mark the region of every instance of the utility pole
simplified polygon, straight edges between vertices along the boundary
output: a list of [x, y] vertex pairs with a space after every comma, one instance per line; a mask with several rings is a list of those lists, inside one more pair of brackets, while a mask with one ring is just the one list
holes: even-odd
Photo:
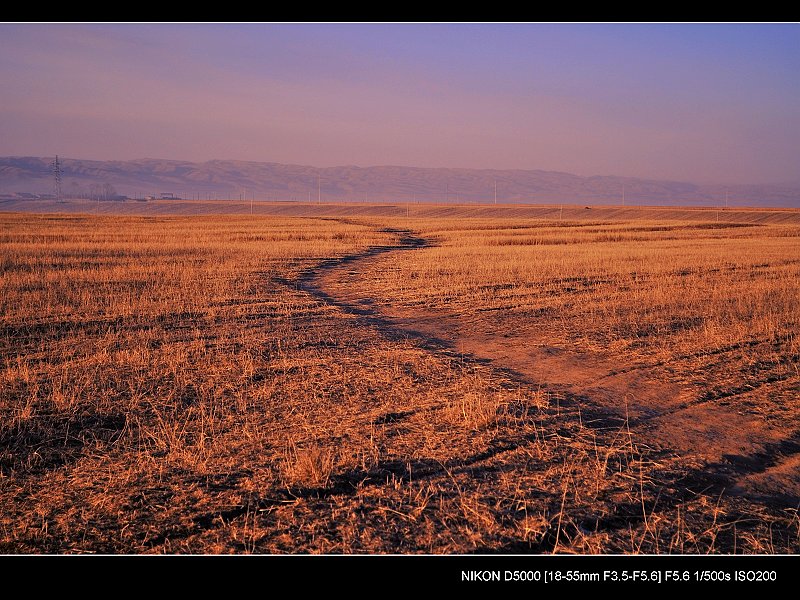
[[623, 182], [622, 197], [622, 202], [623, 208], [625, 205], [625, 185]]
[[446, 191], [445, 202], [447, 203], [449, 200], [449, 190], [447, 182], [446, 185]]
[[321, 176], [322, 175], [318, 174], [318, 204], [321, 204]]
[[62, 171], [58, 155], [56, 155], [55, 159], [51, 165], [54, 178], [54, 194], [58, 202], [61, 202], [62, 198]]
[[494, 183], [494, 204], [497, 205], [497, 181], [495, 178]]
[[728, 190], [726, 189], [725, 203], [726, 209], [727, 209], [729, 205], [728, 202]]

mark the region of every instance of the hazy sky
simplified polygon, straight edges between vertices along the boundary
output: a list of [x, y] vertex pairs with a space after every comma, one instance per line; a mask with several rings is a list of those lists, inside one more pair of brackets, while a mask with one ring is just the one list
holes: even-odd
[[391, 165], [560, 170], [583, 175], [618, 175], [712, 183], [800, 182], [800, 24], [753, 25], [447, 24], [36, 25], [0, 24], [0, 154], [103, 159], [162, 158], [191, 160], [234, 159], [317, 165]]

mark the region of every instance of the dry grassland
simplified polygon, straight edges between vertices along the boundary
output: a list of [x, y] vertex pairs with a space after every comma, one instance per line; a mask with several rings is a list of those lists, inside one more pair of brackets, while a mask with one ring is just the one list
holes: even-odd
[[800, 341], [800, 224], [757, 217], [746, 223], [666, 219], [604, 220], [598, 211], [582, 219], [438, 218], [142, 217], [0, 215], [0, 552], [273, 552], [655, 552], [797, 552], [800, 547]]

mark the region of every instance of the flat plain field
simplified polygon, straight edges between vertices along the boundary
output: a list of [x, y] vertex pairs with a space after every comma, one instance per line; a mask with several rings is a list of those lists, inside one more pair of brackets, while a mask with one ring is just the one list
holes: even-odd
[[800, 211], [612, 209], [527, 210], [405, 206], [393, 211], [307, 208], [313, 214], [172, 216], [0, 213], [0, 552], [11, 553], [383, 553], [560, 552], [583, 553], [796, 553], [800, 546]]

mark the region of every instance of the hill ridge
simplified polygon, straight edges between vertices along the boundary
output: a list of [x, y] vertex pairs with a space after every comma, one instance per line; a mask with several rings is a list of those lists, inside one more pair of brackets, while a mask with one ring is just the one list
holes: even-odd
[[[246, 199], [307, 201], [321, 199], [331, 201], [492, 203], [497, 182], [497, 203], [548, 203], [569, 202], [618, 205], [624, 203], [669, 205], [724, 206], [726, 201], [732, 206], [755, 205], [783, 207], [800, 206], [800, 186], [763, 185], [759, 184], [726, 186], [610, 175], [582, 176], [560, 171], [512, 169], [483, 169], [381, 165], [365, 167], [355, 165], [326, 167], [268, 162], [217, 159], [201, 162], [146, 158], [130, 160], [96, 160], [63, 158], [63, 191], [68, 196], [91, 195], [93, 189], [108, 183], [118, 193], [132, 198], [173, 194], [182, 198], [203, 200]], [[54, 189], [50, 165], [53, 157], [0, 156], [0, 196], [17, 198], [21, 194], [49, 194]]]

